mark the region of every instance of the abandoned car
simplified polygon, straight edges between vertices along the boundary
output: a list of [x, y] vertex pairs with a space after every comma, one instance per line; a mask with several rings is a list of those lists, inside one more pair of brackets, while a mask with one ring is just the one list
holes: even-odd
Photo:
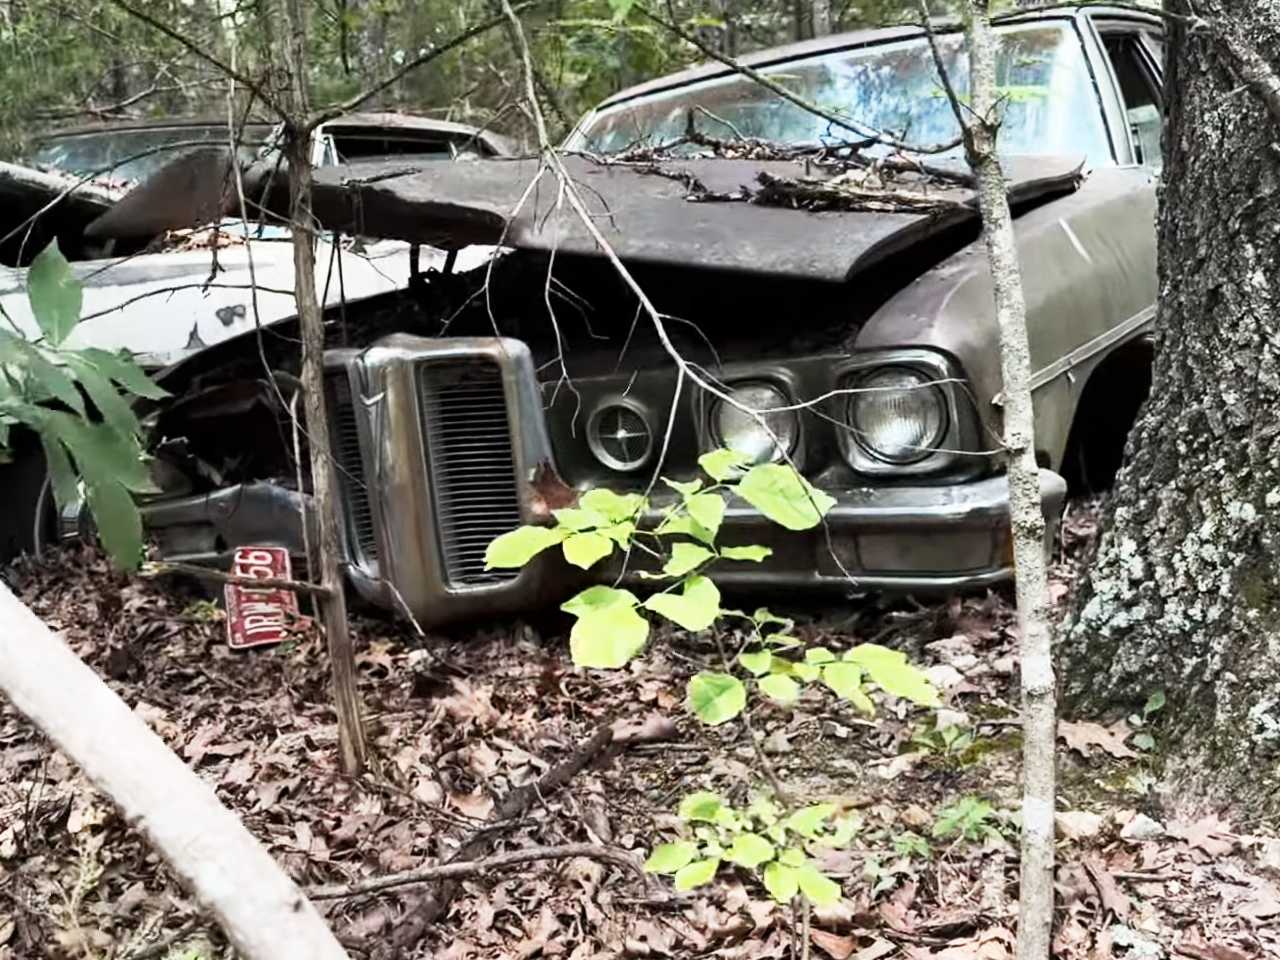
[[[325, 227], [459, 250], [475, 244], [503, 246], [505, 254], [470, 272], [451, 269], [330, 318], [327, 370], [349, 581], [364, 598], [435, 623], [553, 603], [577, 585], [560, 559], [545, 554], [521, 571], [485, 570], [485, 545], [521, 523], [543, 523], [587, 488], [663, 492], [654, 477], [692, 478], [699, 453], [724, 445], [761, 462], [787, 457], [836, 502], [826, 528], [799, 534], [772, 526], [744, 502], [729, 503], [721, 539], [773, 547], [767, 561], [711, 571], [724, 588], [933, 591], [989, 585], [1011, 576], [1006, 483], [1000, 449], [1001, 378], [991, 284], [974, 198], [958, 148], [922, 159], [843, 145], [852, 135], [731, 70], [714, 64], [653, 81], [613, 97], [581, 121], [563, 153], [564, 180], [537, 159], [452, 164], [371, 163], [318, 172], [314, 206]], [[1119, 463], [1125, 436], [1148, 387], [1156, 284], [1154, 226], [1162, 67], [1159, 19], [1094, 5], [1021, 14], [1000, 21], [999, 82], [1008, 92], [1001, 139], [1028, 305], [1043, 510], [1053, 529], [1069, 486], [1103, 486]], [[311, 500], [298, 486], [285, 399], [296, 386], [297, 350], [284, 325], [260, 341], [249, 335], [213, 345], [164, 372], [174, 399], [149, 411], [160, 494], [144, 510], [154, 549], [173, 560], [224, 565], [237, 544], [283, 545], [301, 562]], [[913, 144], [948, 144], [958, 133], [924, 37], [912, 27], [824, 37], [744, 59], [812, 101]], [[681, 379], [671, 351], [764, 417], [770, 429]], [[667, 341], [566, 195], [574, 189], [589, 219], [664, 318]], [[962, 39], [941, 33], [942, 56], [964, 94]]]
[[[226, 122], [156, 121], [63, 130], [38, 139], [24, 165], [0, 163], [0, 311], [30, 339], [40, 334], [26, 295], [26, 265], [52, 240], [56, 239], [84, 288], [83, 318], [66, 345], [130, 351], [144, 367], [157, 370], [218, 342], [295, 314], [293, 255], [288, 233], [276, 220], [248, 223], [231, 215], [211, 230], [207, 216], [174, 226], [202, 228], [171, 233], [151, 222], [132, 222], [123, 230], [112, 229], [112, 218], [129, 211], [131, 187], [142, 181], [176, 198], [193, 196], [190, 180], [213, 177], [220, 195], [224, 170], [203, 165], [165, 174], [177, 154], [197, 159], [230, 140]], [[403, 114], [365, 113], [346, 115], [318, 127], [312, 139], [312, 157], [317, 166], [345, 164], [357, 159], [403, 157], [419, 162], [506, 155], [515, 148], [505, 138], [470, 126]], [[383, 238], [357, 239], [340, 244], [324, 239], [317, 246], [318, 296], [334, 308], [405, 287], [412, 257], [408, 243]], [[0, 516], [0, 562], [20, 549], [37, 549], [54, 534], [42, 509], [31, 515], [32, 498], [48, 503], [42, 459], [32, 438], [18, 438], [17, 463], [0, 467], [0, 490], [17, 493]], [[270, 172], [278, 153], [271, 124], [254, 123], [241, 130], [240, 158]], [[419, 259], [422, 266], [442, 265], [444, 253], [424, 250]]]

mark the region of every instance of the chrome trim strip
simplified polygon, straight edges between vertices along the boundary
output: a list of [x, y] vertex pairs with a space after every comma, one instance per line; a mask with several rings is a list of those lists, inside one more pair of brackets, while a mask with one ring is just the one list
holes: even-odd
[[1031, 380], [1031, 390], [1034, 391], [1047, 385], [1063, 374], [1078, 366], [1098, 353], [1123, 340], [1131, 333], [1154, 319], [1157, 306], [1153, 304], [1134, 316], [1069, 352], [1058, 360], [1033, 374]]

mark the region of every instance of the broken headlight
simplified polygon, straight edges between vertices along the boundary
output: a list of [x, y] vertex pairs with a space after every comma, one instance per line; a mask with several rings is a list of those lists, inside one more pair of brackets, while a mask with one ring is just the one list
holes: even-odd
[[[720, 399], [711, 406], [709, 427], [714, 444], [745, 455], [752, 465], [781, 460], [795, 450], [799, 438], [800, 423], [797, 411], [784, 409], [793, 405], [789, 396], [778, 387], [766, 382], [754, 381], [733, 385], [727, 394], [740, 406]], [[759, 418], [741, 410], [739, 406], [755, 411]]]

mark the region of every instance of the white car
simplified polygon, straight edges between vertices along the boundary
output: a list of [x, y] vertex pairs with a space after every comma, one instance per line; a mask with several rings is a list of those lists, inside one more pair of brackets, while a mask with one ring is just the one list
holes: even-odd
[[[145, 181], [182, 153], [203, 145], [206, 150], [228, 141], [226, 125], [208, 122], [173, 122], [96, 127], [60, 132], [38, 141], [27, 166], [0, 162], [0, 313], [32, 340], [40, 335], [26, 295], [26, 264], [55, 238], [84, 286], [83, 319], [65, 345], [129, 351], [146, 368], [161, 368], [244, 332], [295, 316], [291, 234], [279, 226], [225, 218], [216, 228], [107, 240], [95, 239], [89, 226], [126, 198], [134, 181]], [[313, 140], [313, 162], [324, 167], [359, 159], [447, 160], [506, 155], [513, 150], [504, 138], [463, 125], [399, 114], [355, 114], [319, 126]], [[398, 241], [323, 238], [316, 243], [317, 295], [325, 306], [332, 307], [407, 288], [415, 265], [411, 245]], [[39, 549], [56, 531], [42, 457], [34, 438], [15, 437], [10, 464], [0, 465], [0, 486], [6, 501], [0, 520], [0, 562], [21, 551]], [[417, 254], [417, 271], [443, 267], [446, 255], [426, 247]], [[259, 123], [245, 134], [266, 142], [258, 157], [269, 156], [275, 132]]]

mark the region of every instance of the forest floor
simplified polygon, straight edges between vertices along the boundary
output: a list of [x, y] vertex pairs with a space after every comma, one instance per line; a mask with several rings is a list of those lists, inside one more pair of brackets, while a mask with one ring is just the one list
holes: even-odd
[[[124, 578], [87, 550], [8, 572], [22, 598], [72, 645], [217, 793], [301, 885], [342, 884], [442, 861], [482, 830], [492, 853], [567, 842], [607, 847], [641, 862], [654, 844], [676, 835], [675, 806], [686, 792], [708, 788], [738, 800], [760, 786], [747, 733], [736, 721], [712, 729], [690, 721], [682, 706], [686, 679], [715, 658], [712, 647], [686, 635], [662, 635], [626, 672], [583, 671], [571, 666], [562, 623], [506, 622], [421, 644], [409, 630], [373, 617], [357, 619], [361, 689], [368, 713], [375, 769], [355, 781], [339, 774], [323, 647], [313, 635], [272, 649], [228, 651], [218, 609], [178, 584]], [[843, 883], [844, 901], [805, 920], [772, 900], [754, 879], [725, 870], [710, 886], [677, 895], [668, 882], [595, 857], [528, 863], [465, 879], [442, 917], [424, 925], [434, 887], [418, 885], [320, 903], [353, 958], [669, 957], [996, 960], [1012, 957], [1017, 883], [1016, 828], [1018, 751], [1014, 615], [1008, 597], [999, 593], [929, 606], [854, 604], [796, 615], [799, 636], [835, 648], [871, 639], [907, 650], [945, 691], [946, 711], [934, 716], [882, 698], [875, 723], [814, 690], [793, 707], [756, 709], [755, 730], [787, 790], [856, 813], [863, 824], [852, 848], [825, 854], [824, 868]], [[1137, 722], [1062, 724], [1056, 955], [1061, 958], [1235, 960], [1280, 955], [1280, 844], [1221, 814], [1179, 822], [1155, 789], [1160, 742], [1160, 710]], [[205, 960], [232, 955], [217, 931], [105, 798], [7, 704], [0, 703], [0, 959]], [[1097, 504], [1073, 504], [1053, 572], [1054, 599], [1064, 605], [1096, 526]], [[514, 818], [492, 820], [512, 789], [550, 783], [566, 761], [603, 742], [597, 731], [627, 727], [644, 735], [608, 745], [559, 789], [547, 789]]]

